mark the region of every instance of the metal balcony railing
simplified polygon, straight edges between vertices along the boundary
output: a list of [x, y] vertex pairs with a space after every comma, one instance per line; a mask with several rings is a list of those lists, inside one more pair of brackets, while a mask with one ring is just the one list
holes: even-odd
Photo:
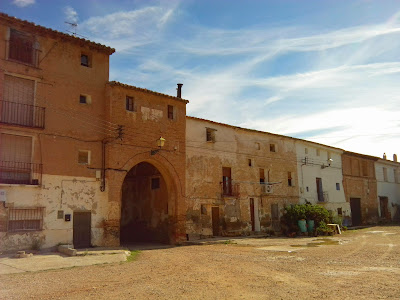
[[0, 100], [0, 123], [10, 124], [36, 128], [45, 128], [45, 108], [43, 107], [20, 103], [5, 101]]
[[239, 196], [240, 192], [240, 187], [239, 183], [234, 183], [232, 179], [226, 178], [221, 183], [221, 190], [222, 196], [230, 196], [235, 197]]
[[329, 195], [327, 191], [322, 191], [324, 192], [317, 193], [318, 198], [318, 202], [329, 202]]
[[15, 40], [6, 40], [7, 47], [8, 51], [8, 60], [10, 60], [22, 63], [31, 65], [36, 67], [38, 65], [39, 57], [40, 50], [36, 49], [34, 46], [34, 42], [30, 40], [19, 39]]
[[0, 183], [11, 184], [39, 185], [41, 180], [42, 174], [42, 165], [40, 164], [22, 162], [6, 161], [0, 161]]

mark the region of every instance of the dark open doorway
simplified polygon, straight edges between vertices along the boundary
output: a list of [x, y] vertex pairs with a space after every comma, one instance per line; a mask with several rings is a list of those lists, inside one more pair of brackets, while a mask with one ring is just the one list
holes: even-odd
[[169, 243], [168, 224], [168, 193], [165, 181], [160, 172], [151, 163], [142, 162], [131, 169], [127, 174], [124, 180], [122, 188], [121, 210], [120, 233], [120, 243], [124, 245], [135, 243], [146, 243], [150, 242], [163, 243]]

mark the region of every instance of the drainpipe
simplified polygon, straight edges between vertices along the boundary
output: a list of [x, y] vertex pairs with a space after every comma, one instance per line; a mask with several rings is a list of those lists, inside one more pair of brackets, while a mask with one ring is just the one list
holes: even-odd
[[105, 191], [105, 170], [106, 172], [105, 165], [106, 160], [105, 158], [106, 154], [105, 153], [107, 141], [104, 138], [102, 141], [102, 159], [101, 176], [101, 182], [100, 191], [103, 192]]

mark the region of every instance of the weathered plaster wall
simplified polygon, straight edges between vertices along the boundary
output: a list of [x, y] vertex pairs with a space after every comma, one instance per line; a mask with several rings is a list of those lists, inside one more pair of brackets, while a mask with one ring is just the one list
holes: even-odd
[[[25, 232], [0, 232], [0, 250], [4, 251], [20, 249], [28, 249], [33, 245], [33, 240], [38, 238], [42, 240], [42, 247], [46, 248], [55, 246], [59, 243], [64, 243], [73, 244], [73, 211], [91, 211], [91, 243], [94, 245], [102, 245], [102, 240], [104, 217], [107, 213], [107, 194], [100, 192], [100, 182], [92, 177], [80, 177], [49, 175], [43, 175], [43, 182], [42, 186], [11, 185], [0, 184], [0, 190], [5, 191], [7, 198], [5, 204], [0, 204], [5, 212], [9, 208], [29, 208], [44, 207], [43, 231]], [[64, 211], [64, 214], [71, 214], [71, 221], [67, 223], [64, 219], [58, 219], [57, 214], [59, 210]], [[4, 220], [8, 216], [3, 216]]]
[[[296, 141], [296, 147], [298, 170], [298, 175], [300, 199], [300, 203], [310, 202], [313, 204], [319, 204], [330, 210], [336, 215], [338, 208], [342, 209], [342, 215], [344, 219], [350, 218], [351, 213], [350, 206], [345, 197], [343, 185], [342, 163], [341, 154], [344, 152], [338, 149], [304, 141]], [[323, 202], [318, 201], [316, 178], [321, 178], [324, 198]], [[339, 186], [339, 191], [337, 188], [337, 183]]]
[[[392, 220], [396, 221], [400, 221], [400, 164], [395, 162], [379, 159], [375, 164], [375, 169], [377, 184], [377, 199], [379, 212], [379, 216], [382, 216], [379, 203], [379, 197], [388, 197], [388, 207], [390, 214]], [[385, 181], [383, 168], [386, 168], [387, 176]]]
[[[186, 154], [186, 179], [187, 209], [186, 230], [189, 235], [195, 237], [212, 235], [212, 207], [220, 207], [220, 233], [226, 235], [241, 234], [252, 231], [250, 205], [250, 198], [254, 199], [256, 225], [256, 231], [271, 229], [271, 204], [278, 204], [280, 210], [289, 203], [298, 203], [296, 155], [294, 142], [292, 139], [276, 135], [243, 129], [210, 121], [189, 117], [187, 117], [186, 134], [187, 149]], [[230, 167], [235, 196], [222, 196], [222, 167]], [[267, 194], [261, 192], [260, 179], [260, 168], [264, 169], [265, 175], [265, 181], [274, 182], [273, 193]], [[215, 130], [215, 142], [206, 142], [206, 127]], [[288, 172], [292, 173], [292, 186], [288, 186]], [[275, 144], [275, 152], [270, 151], [270, 144]]]

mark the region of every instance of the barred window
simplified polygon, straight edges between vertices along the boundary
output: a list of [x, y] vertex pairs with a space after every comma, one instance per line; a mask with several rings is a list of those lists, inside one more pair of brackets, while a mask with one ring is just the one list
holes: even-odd
[[33, 231], [42, 230], [43, 226], [43, 222], [44, 208], [42, 207], [38, 207], [34, 208], [10, 208], [8, 218], [8, 232], [23, 231]]

